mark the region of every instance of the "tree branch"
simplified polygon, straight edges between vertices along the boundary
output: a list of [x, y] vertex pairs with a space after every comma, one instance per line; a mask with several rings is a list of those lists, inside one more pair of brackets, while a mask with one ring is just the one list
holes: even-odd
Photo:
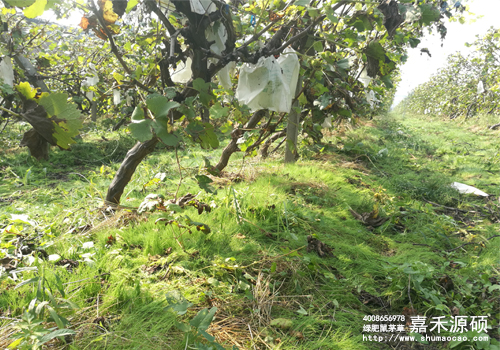
[[165, 26], [171, 36], [175, 33], [176, 29], [174, 27], [169, 21], [168, 19], [158, 6], [157, 6], [155, 1], [148, 0], [147, 2], [146, 0], [146, 4], [151, 11], [154, 12]]
[[[111, 50], [118, 60], [127, 74], [131, 75], [132, 73], [131, 69], [127, 65], [125, 61], [124, 61], [117, 48], [111, 33], [107, 27], [105, 22], [98, 10], [93, 0], [90, 0], [89, 3], [108, 39], [111, 47]], [[133, 80], [134, 84], [146, 91], [150, 89], [136, 79], [134, 77]]]

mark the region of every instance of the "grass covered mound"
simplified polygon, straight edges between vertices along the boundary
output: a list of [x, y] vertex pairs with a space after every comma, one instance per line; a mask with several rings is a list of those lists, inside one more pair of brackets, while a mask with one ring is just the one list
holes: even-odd
[[[204, 349], [236, 346], [241, 349], [397, 349], [498, 349], [499, 327], [500, 164], [498, 131], [476, 131], [436, 120], [385, 117], [345, 133], [336, 133], [322, 147], [303, 147], [298, 164], [284, 166], [279, 158], [261, 161], [236, 155], [224, 176], [216, 179], [204, 171], [205, 161], [215, 162], [221, 153], [188, 149], [179, 151], [183, 182], [179, 182], [175, 153], [160, 149], [141, 164], [122, 198], [122, 206], [117, 212], [102, 206], [104, 194], [122, 156], [133, 142], [127, 135], [118, 133], [103, 139], [94, 132], [75, 145], [72, 152], [54, 151], [49, 162], [34, 162], [24, 150], [4, 148], [0, 163], [2, 180], [0, 186], [0, 257], [2, 273], [0, 281], [0, 347], [4, 348], [14, 342], [13, 348], [31, 348], [44, 343], [48, 348], [73, 349]], [[419, 315], [429, 318], [443, 316], [487, 316], [487, 329], [477, 332], [468, 327], [468, 341], [437, 341], [424, 345], [406, 340], [378, 343], [364, 340], [362, 335], [411, 335], [412, 317]], [[403, 325], [405, 331], [372, 332], [366, 325], [392, 322], [374, 321], [385, 315], [403, 315], [404, 320], [392, 323]], [[455, 181], [472, 185], [491, 195], [488, 199], [458, 193], [449, 185]], [[482, 333], [487, 340], [471, 340]], [[447, 330], [439, 335], [458, 335]]]

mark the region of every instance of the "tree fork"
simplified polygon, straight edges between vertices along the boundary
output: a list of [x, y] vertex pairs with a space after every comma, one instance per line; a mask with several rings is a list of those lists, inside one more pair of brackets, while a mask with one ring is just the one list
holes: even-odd
[[223, 170], [227, 165], [232, 154], [240, 150], [237, 145], [238, 138], [239, 139], [243, 132], [243, 129], [253, 129], [267, 113], [267, 110], [259, 110], [253, 114], [249, 121], [245, 125], [241, 130], [240, 128], [234, 130], [231, 134], [231, 140], [227, 146], [224, 149], [218, 163], [215, 167], [219, 172]]
[[269, 148], [272, 144], [275, 141], [282, 137], [285, 137], [286, 135], [286, 129], [273, 134], [270, 138], [269, 138], [266, 140], [261, 149], [260, 154], [263, 159], [267, 158], [269, 154], [268, 152]]
[[109, 187], [105, 201], [108, 203], [117, 205], [120, 203], [120, 199], [124, 191], [124, 189], [131, 179], [137, 167], [148, 154], [152, 153], [156, 145], [160, 141], [156, 137], [145, 142], [139, 142], [132, 148], [128, 151], [119, 169], [115, 175]]

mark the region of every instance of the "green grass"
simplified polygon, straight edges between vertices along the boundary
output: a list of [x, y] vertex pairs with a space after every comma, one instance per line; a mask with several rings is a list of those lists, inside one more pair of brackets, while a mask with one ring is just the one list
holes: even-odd
[[[216, 162], [222, 150], [205, 152], [188, 148], [179, 152], [185, 179], [178, 194], [199, 193], [197, 199], [213, 206], [212, 212], [199, 215], [193, 207], [179, 213], [210, 226], [210, 234], [195, 230], [182, 233], [155, 220], [166, 216], [165, 211], [139, 215], [127, 208], [113, 215], [100, 205], [120, 160], [134, 141], [124, 133], [106, 134], [106, 142], [93, 130], [69, 152], [54, 150], [48, 163], [33, 161], [24, 150], [11, 150], [1, 155], [0, 218], [3, 232], [0, 258], [13, 253], [20, 241], [32, 244], [26, 254], [35, 258], [30, 265], [58, 274], [67, 298], [81, 307], [75, 314], [61, 309], [76, 334], [67, 345], [61, 340], [51, 340], [50, 347], [72, 349], [185, 349], [187, 340], [175, 322], [189, 322], [202, 308], [219, 308], [209, 331], [226, 349], [233, 345], [246, 349], [388, 349], [396, 346], [363, 341], [364, 315], [401, 315], [413, 307], [418, 315], [447, 316], [453, 312], [470, 316], [487, 315], [493, 344], [498, 343], [499, 290], [492, 287], [499, 282], [499, 238], [487, 239], [499, 233], [500, 164], [498, 131], [477, 130], [442, 121], [408, 117], [387, 116], [331, 139], [329, 145], [302, 148], [299, 163], [284, 167], [278, 157], [264, 162], [235, 155], [228, 173], [242, 172], [243, 181], [231, 181], [232, 175], [213, 182], [217, 194], [201, 193], [193, 175], [203, 174], [204, 155]], [[160, 193], [172, 199], [179, 180], [174, 153], [158, 149], [139, 166], [121, 201], [124, 206], [137, 208], [148, 193]], [[2, 274], [0, 298], [0, 346], [7, 347], [14, 323], [36, 294], [36, 286], [28, 285], [14, 290], [15, 285], [36, 275], [35, 271], [23, 271], [15, 281]], [[448, 186], [455, 181], [466, 183], [491, 194], [497, 203], [459, 194]], [[376, 211], [390, 218], [380, 227], [369, 228], [353, 218], [350, 208], [358, 213]], [[194, 305], [181, 316], [167, 308], [166, 294], [175, 290]], [[311, 235], [333, 248], [333, 257], [322, 257], [307, 248], [307, 237]], [[53, 254], [80, 263], [70, 270], [43, 257]], [[292, 320], [291, 328], [281, 329], [269, 323], [278, 317]], [[12, 214], [27, 214], [33, 225], [12, 222]], [[482, 344], [466, 342], [453, 349], [480, 349]], [[147, 185], [159, 171], [166, 174], [161, 183]], [[424, 348], [446, 348], [454, 344], [436, 343]], [[47, 280], [55, 286], [58, 280], [48, 271]], [[29, 264], [26, 256], [18, 268]], [[444, 282], [445, 276], [453, 282], [451, 287]]]

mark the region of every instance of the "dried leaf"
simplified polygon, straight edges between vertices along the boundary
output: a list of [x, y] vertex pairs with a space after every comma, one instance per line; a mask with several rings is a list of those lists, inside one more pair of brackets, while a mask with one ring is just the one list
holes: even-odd
[[21, 141], [19, 145], [22, 147], [28, 147], [31, 156], [38, 160], [44, 159], [45, 160], [49, 160], [49, 143], [34, 129], [30, 129], [29, 131], [25, 132]]
[[351, 209], [349, 209], [351, 213], [357, 220], [362, 222], [364, 225], [372, 227], [376, 227], [380, 226], [386, 222], [390, 218], [388, 217], [384, 217], [382, 218], [378, 217], [378, 210], [376, 209], [369, 213], [364, 213], [360, 214]]
[[108, 0], [104, 1], [99, 1], [99, 4], [102, 11], [103, 17], [104, 20], [109, 24], [113, 24], [118, 20], [119, 16], [113, 10], [113, 2]]
[[389, 37], [392, 38], [397, 28], [404, 22], [404, 18], [399, 12], [399, 7], [397, 2], [393, 0], [388, 0], [377, 7], [383, 13], [384, 17], [384, 23], [383, 23], [387, 30]]
[[310, 235], [310, 236], [307, 237], [308, 244], [307, 251], [309, 252], [313, 251], [317, 253], [320, 257], [333, 257], [332, 248], [327, 245], [319, 240]]

